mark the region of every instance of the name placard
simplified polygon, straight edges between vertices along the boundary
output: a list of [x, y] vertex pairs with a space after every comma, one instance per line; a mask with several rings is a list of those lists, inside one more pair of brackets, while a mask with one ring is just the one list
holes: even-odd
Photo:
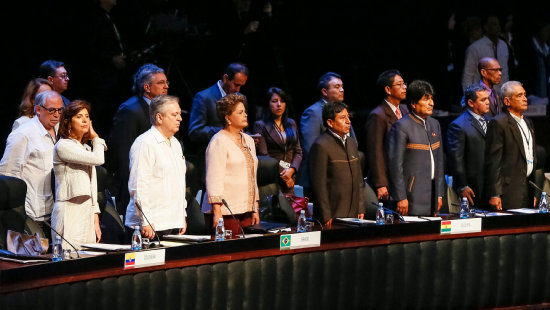
[[453, 220], [441, 221], [441, 234], [452, 234], [471, 233], [480, 232], [481, 228], [482, 218], [469, 218], [467, 219], [461, 219]]
[[156, 249], [154, 250], [143, 251], [135, 252], [125, 253], [124, 265], [124, 269], [137, 268], [156, 265], [161, 265], [165, 263], [165, 249]]
[[321, 238], [321, 231], [315, 231], [313, 232], [308, 232], [283, 235], [280, 236], [280, 250], [286, 250], [303, 248], [320, 246]]

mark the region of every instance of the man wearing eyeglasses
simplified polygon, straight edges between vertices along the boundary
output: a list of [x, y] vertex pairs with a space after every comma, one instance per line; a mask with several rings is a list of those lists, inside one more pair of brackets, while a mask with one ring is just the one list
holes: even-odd
[[484, 87], [487, 91], [489, 95], [490, 109], [487, 116], [493, 117], [502, 112], [503, 112], [503, 103], [501, 97], [499, 93], [495, 88], [495, 86], [500, 84], [502, 80], [502, 69], [497, 59], [487, 57], [480, 59], [478, 66], [481, 77], [479, 84]]
[[387, 171], [388, 156], [386, 146], [389, 132], [393, 124], [409, 113], [405, 104], [400, 103], [406, 99], [407, 88], [407, 84], [403, 79], [401, 73], [397, 70], [387, 70], [380, 74], [377, 81], [380, 93], [384, 98], [380, 104], [370, 112], [366, 125], [367, 140], [368, 152], [367, 150], [368, 173], [367, 182], [372, 187], [376, 194], [378, 200], [385, 200], [389, 199], [389, 181]]
[[35, 102], [35, 110], [36, 116], [19, 127], [8, 136], [5, 150], [0, 165], [0, 174], [14, 177], [24, 180], [27, 186], [25, 205], [26, 214], [40, 225], [43, 231], [47, 231], [42, 222], [49, 221], [54, 202], [51, 185], [51, 173], [53, 166], [53, 152], [56, 139], [58, 125], [63, 108], [63, 102], [60, 95], [51, 89], [37, 95]]
[[68, 87], [69, 77], [67, 71], [64, 66], [64, 62], [53, 60], [47, 60], [40, 65], [39, 72], [39, 77], [43, 78], [48, 80], [52, 85], [53, 90], [57, 92], [61, 97], [63, 101], [64, 107], [68, 106], [70, 104], [70, 100], [63, 96], [62, 93], [66, 91]]

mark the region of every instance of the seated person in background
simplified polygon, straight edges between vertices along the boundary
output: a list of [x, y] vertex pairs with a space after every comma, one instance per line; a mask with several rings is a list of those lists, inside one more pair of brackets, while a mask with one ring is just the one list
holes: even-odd
[[51, 89], [37, 95], [35, 103], [35, 110], [36, 116], [20, 126], [8, 136], [3, 158], [0, 162], [0, 174], [14, 177], [24, 180], [27, 186], [27, 190], [25, 202], [25, 209], [27, 216], [38, 223], [43, 231], [47, 231], [46, 225], [41, 222], [50, 220], [54, 201], [51, 186], [51, 176], [53, 165], [53, 153], [57, 135], [56, 128], [63, 110], [63, 102], [59, 94]]
[[280, 179], [280, 183], [283, 193], [294, 193], [295, 176], [300, 166], [302, 158], [302, 152], [299, 141], [298, 136], [297, 126], [294, 120], [288, 117], [288, 112], [286, 107], [287, 97], [284, 91], [276, 87], [268, 88], [267, 95], [268, 110], [263, 120], [255, 122], [253, 132], [261, 134], [257, 146], [257, 155], [268, 155], [279, 160]]
[[166, 95], [160, 95], [151, 100], [149, 111], [152, 125], [151, 129], [142, 134], [134, 141], [130, 153], [130, 178], [128, 184], [130, 195], [130, 201], [126, 211], [125, 225], [129, 227], [136, 226], [142, 226], [142, 236], [151, 239], [155, 238], [155, 231], [160, 237], [167, 234], [184, 234], [186, 230], [186, 211], [187, 203], [185, 199], [186, 185], [185, 179], [186, 167], [185, 160], [180, 143], [174, 136], [178, 131], [182, 120], [178, 97]]
[[[56, 196], [51, 219], [53, 229], [51, 239], [55, 239], [56, 231], [78, 249], [82, 244], [99, 242], [101, 238], [101, 231], [99, 223], [99, 206], [97, 200], [97, 179], [95, 166], [104, 164], [104, 152], [107, 148], [104, 140], [100, 138], [93, 128], [89, 116], [90, 106], [86, 101], [76, 100], [65, 108], [60, 121], [59, 139], [54, 148], [54, 164]], [[70, 248], [63, 239], [63, 248]], [[85, 143], [92, 141], [93, 149]]]
[[482, 208], [484, 204], [483, 188], [485, 175], [484, 170], [485, 146], [485, 141], [488, 119], [485, 115], [489, 112], [489, 95], [486, 89], [481, 85], [476, 83], [467, 87], [464, 93], [464, 99], [467, 110], [450, 124], [447, 131], [447, 154], [449, 171], [449, 175], [453, 176], [453, 186], [456, 190], [460, 198], [466, 197], [470, 206], [478, 208]]
[[33, 78], [27, 85], [25, 89], [23, 94], [21, 103], [19, 107], [19, 118], [15, 120], [12, 126], [12, 131], [16, 129], [25, 122], [29, 120], [35, 116], [34, 108], [35, 100], [36, 95], [44, 91], [49, 90], [53, 90], [50, 82], [44, 79], [40, 78]]
[[57, 92], [61, 96], [63, 103], [65, 107], [71, 103], [70, 100], [63, 96], [62, 93], [68, 89], [69, 76], [63, 62], [54, 60], [47, 60], [42, 63], [39, 68], [39, 77], [47, 80], [51, 83], [53, 90]]
[[310, 161], [310, 169], [314, 208], [314, 216], [330, 229], [333, 218], [340, 218], [357, 217], [362, 219], [364, 215], [363, 192], [364, 185], [358, 149], [356, 140], [350, 137], [351, 123], [347, 109], [347, 105], [341, 102], [325, 104], [322, 111], [323, 122], [327, 126], [327, 130], [319, 136], [311, 146]]
[[[240, 226], [246, 226], [259, 223], [258, 203], [259, 195], [256, 176], [258, 163], [255, 146], [253, 138], [243, 132], [244, 128], [248, 126], [247, 114], [245, 110], [246, 97], [238, 93], [227, 95], [219, 100], [216, 105], [217, 114], [220, 121], [225, 127], [213, 136], [206, 150], [206, 190], [202, 203], [202, 210], [205, 215], [205, 223], [211, 223], [212, 227], [216, 226], [219, 218], [223, 217], [225, 228], [234, 231], [240, 231]], [[231, 210], [222, 206], [225, 200]], [[235, 216], [236, 220], [232, 218], [231, 213]]]
[[433, 99], [434, 89], [430, 83], [420, 80], [416, 80], [409, 84], [407, 91], [407, 99], [410, 114], [402, 118], [393, 125], [389, 133], [388, 154], [390, 185], [390, 194], [397, 203], [397, 211], [403, 215], [435, 215], [442, 205], [442, 199], [445, 189], [444, 182], [443, 153], [441, 141], [442, 137], [439, 122], [431, 117], [434, 105]]

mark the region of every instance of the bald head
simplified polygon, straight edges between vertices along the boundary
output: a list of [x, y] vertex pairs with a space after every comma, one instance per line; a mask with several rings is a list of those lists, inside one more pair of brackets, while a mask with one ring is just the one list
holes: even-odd
[[478, 63], [478, 69], [482, 80], [484, 84], [491, 88], [495, 85], [500, 84], [502, 77], [502, 69], [497, 59], [489, 57], [483, 57]]

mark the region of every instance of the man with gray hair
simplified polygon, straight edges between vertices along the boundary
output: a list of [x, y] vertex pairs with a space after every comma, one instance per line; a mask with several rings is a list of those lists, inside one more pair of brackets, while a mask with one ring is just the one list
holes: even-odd
[[24, 180], [27, 186], [27, 190], [25, 202], [25, 210], [27, 215], [44, 229], [45, 228], [40, 222], [49, 221], [54, 201], [51, 186], [51, 173], [53, 166], [53, 152], [57, 134], [58, 125], [63, 108], [63, 102], [61, 97], [56, 91], [50, 90], [38, 94], [35, 101], [35, 110], [36, 116], [23, 124], [15, 130], [11, 132], [7, 139], [6, 147], [0, 165], [0, 174], [14, 177]]
[[119, 214], [124, 215], [129, 201], [128, 185], [129, 171], [129, 153], [132, 144], [137, 137], [149, 129], [151, 125], [150, 121], [149, 106], [152, 99], [160, 95], [165, 95], [168, 93], [169, 83], [163, 69], [153, 64], [145, 64], [137, 70], [134, 76], [134, 81], [132, 90], [135, 95], [130, 98], [120, 106], [113, 119], [113, 124], [108, 142], [110, 149], [106, 157], [106, 166], [113, 178], [112, 184], [109, 185], [109, 189], [116, 199], [115, 203]]
[[533, 125], [529, 119], [525, 118], [523, 114], [527, 109], [527, 98], [525, 90], [520, 82], [510, 81], [502, 84], [502, 91], [503, 101], [506, 111], [498, 115], [489, 123], [486, 140], [485, 164], [486, 178], [485, 183], [487, 197], [490, 198], [489, 203], [495, 210], [532, 207], [533, 195], [529, 192], [528, 179], [534, 179], [534, 169], [536, 162], [535, 134]]
[[178, 97], [160, 95], [152, 100], [149, 108], [152, 127], [135, 140], [130, 151], [130, 176], [128, 184], [130, 195], [130, 201], [126, 210], [126, 216], [125, 225], [129, 227], [136, 226], [141, 226], [142, 236], [152, 239], [157, 232], [159, 237], [168, 234], [184, 234], [186, 229], [186, 202], [185, 197], [186, 185], [185, 181], [186, 165], [181, 146], [179, 142], [174, 136], [178, 131], [182, 120]]

